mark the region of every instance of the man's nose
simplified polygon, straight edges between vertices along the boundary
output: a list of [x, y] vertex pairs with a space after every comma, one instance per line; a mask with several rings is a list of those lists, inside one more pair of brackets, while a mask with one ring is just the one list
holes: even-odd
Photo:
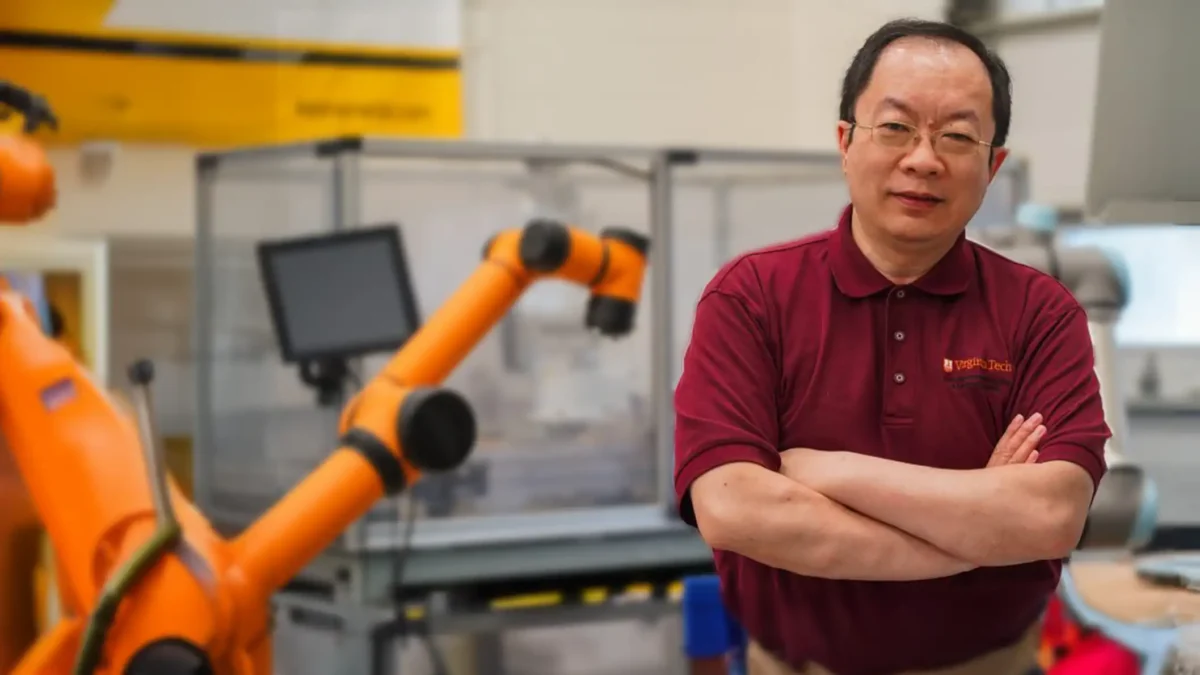
[[933, 140], [927, 135], [920, 135], [913, 146], [903, 158], [901, 165], [905, 171], [910, 171], [924, 175], [932, 175], [940, 173], [944, 169], [942, 160], [933, 147]]

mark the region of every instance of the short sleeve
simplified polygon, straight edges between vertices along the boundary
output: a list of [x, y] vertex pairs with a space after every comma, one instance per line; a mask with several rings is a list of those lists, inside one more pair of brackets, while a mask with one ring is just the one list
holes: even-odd
[[735, 462], [752, 462], [778, 472], [781, 463], [776, 398], [778, 371], [766, 334], [764, 317], [754, 307], [757, 303], [736, 291], [709, 287], [697, 305], [690, 343], [685, 353], [681, 376], [675, 391], [675, 493], [681, 518], [692, 527], [696, 525], [689, 489], [697, 477], [719, 466]]
[[1041, 413], [1047, 433], [1038, 445], [1039, 462], [1064, 461], [1075, 463], [1085, 469], [1097, 487], [1106, 470], [1104, 451], [1111, 433], [1105, 419], [1099, 380], [1095, 370], [1094, 351], [1086, 314], [1073, 300], [1068, 306], [1050, 311], [1040, 311], [1033, 321], [1023, 354], [1016, 366], [1017, 384], [1014, 413], [1026, 415]]

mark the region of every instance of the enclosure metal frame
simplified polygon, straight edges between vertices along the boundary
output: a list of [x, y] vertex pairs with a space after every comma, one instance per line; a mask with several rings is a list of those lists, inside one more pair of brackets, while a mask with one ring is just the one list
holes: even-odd
[[[531, 162], [545, 160], [592, 165], [644, 181], [649, 187], [650, 280], [653, 311], [651, 322], [651, 385], [658, 477], [658, 503], [478, 518], [458, 517], [422, 521], [410, 542], [405, 578], [409, 584], [453, 584], [467, 579], [519, 577], [548, 573], [707, 562], [712, 554], [692, 529], [681, 523], [674, 509], [673, 392], [674, 297], [672, 259], [674, 226], [672, 206], [677, 168], [712, 163], [747, 163], [838, 167], [841, 158], [835, 153], [706, 148], [667, 148], [412, 140], [365, 137], [351, 137], [310, 142], [243, 148], [202, 154], [197, 157], [195, 332], [198, 357], [196, 411], [195, 493], [198, 505], [207, 512], [212, 505], [212, 453], [207, 451], [207, 432], [213, 422], [211, 369], [204, 363], [211, 355], [213, 206], [214, 187], [222, 168], [244, 161], [311, 156], [332, 162], [333, 198], [331, 221], [334, 230], [360, 222], [360, 175], [362, 158]], [[323, 578], [338, 578], [348, 595], [363, 601], [387, 598], [385, 569], [373, 570], [373, 559], [382, 567], [400, 544], [398, 528], [388, 527], [386, 532], [371, 532], [361, 522], [345, 534], [341, 542], [312, 566], [311, 574]], [[1012, 158], [1004, 171], [1014, 173], [1018, 203], [1028, 195], [1025, 162]], [[346, 566], [361, 568], [346, 581]]]

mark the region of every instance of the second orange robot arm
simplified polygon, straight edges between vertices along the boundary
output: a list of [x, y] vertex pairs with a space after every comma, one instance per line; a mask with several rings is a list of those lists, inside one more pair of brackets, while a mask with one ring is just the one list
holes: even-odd
[[556, 278], [589, 287], [591, 294], [584, 319], [585, 326], [613, 338], [632, 331], [647, 264], [649, 238], [625, 229], [606, 230], [597, 235], [555, 222], [535, 221], [524, 228], [499, 233], [485, 247], [483, 262], [474, 273], [346, 407], [341, 420], [341, 448], [236, 539], [234, 566], [250, 585], [269, 594], [286, 583], [386, 494], [394, 494], [417, 482], [422, 472], [454, 469], [464, 461], [475, 443], [475, 419], [469, 404], [456, 393], [436, 387], [501, 320], [530, 285], [542, 278]]

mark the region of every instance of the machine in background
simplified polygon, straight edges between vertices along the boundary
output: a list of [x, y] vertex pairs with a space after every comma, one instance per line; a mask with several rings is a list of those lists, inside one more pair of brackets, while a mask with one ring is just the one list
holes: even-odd
[[1104, 406], [1113, 435], [1105, 451], [1109, 470], [1099, 487], [1077, 553], [1064, 568], [1059, 593], [1064, 606], [1077, 621], [1136, 654], [1143, 675], [1160, 675], [1175, 667], [1191, 673], [1194, 648], [1186, 645], [1189, 628], [1200, 618], [1200, 557], [1192, 552], [1138, 553], [1150, 544], [1157, 525], [1158, 493], [1154, 482], [1137, 463], [1137, 452], [1127, 447], [1126, 399], [1118, 388], [1115, 326], [1127, 303], [1130, 283], [1119, 252], [1095, 247], [1066, 246], [1056, 241], [1057, 216], [1055, 210], [1031, 204], [1020, 209], [1017, 228], [989, 228], [979, 233], [982, 242], [1013, 259], [1055, 276], [1073, 293], [1088, 314]]
[[1056, 214], [1052, 209], [1028, 203], [1019, 210], [1016, 227], [990, 227], [982, 229], [976, 235], [980, 242], [1009, 258], [1055, 277], [1067, 287], [1087, 313], [1095, 354], [1095, 365], [1108, 424], [1113, 433], [1104, 452], [1108, 471], [1097, 492], [1079, 547], [1083, 549], [1110, 548], [1138, 549], [1145, 546], [1153, 536], [1157, 515], [1157, 495], [1154, 483], [1126, 452], [1128, 440], [1125, 397], [1118, 387], [1115, 326], [1128, 301], [1129, 287], [1128, 274], [1120, 257], [1100, 248], [1062, 246], [1055, 241]]
[[[476, 272], [342, 409], [338, 450], [235, 539], [224, 540], [169, 480], [161, 462], [148, 391], [153, 366], [143, 361], [130, 368], [139, 414], [135, 425], [62, 346], [47, 338], [26, 303], [10, 292], [0, 297], [0, 358], [7, 366], [0, 384], [0, 425], [61, 560], [59, 577], [68, 616], [33, 647], [13, 675], [46, 675], [63, 673], [259, 675], [272, 672], [270, 597], [382, 497], [411, 488], [427, 473], [452, 469], [463, 462], [475, 443], [474, 416], [467, 401], [438, 385], [533, 283], [550, 277], [576, 283], [591, 290], [584, 324], [609, 338], [621, 337], [633, 328], [650, 240], [635, 232], [615, 228], [596, 235], [555, 222], [543, 221], [498, 234], [488, 243]], [[276, 298], [281, 338], [295, 354], [334, 354], [347, 348], [381, 347], [408, 326], [380, 321], [388, 312], [364, 297], [362, 283], [380, 283], [398, 292], [404, 279], [396, 272], [395, 237], [385, 228], [354, 236], [263, 245], [263, 273]]]

